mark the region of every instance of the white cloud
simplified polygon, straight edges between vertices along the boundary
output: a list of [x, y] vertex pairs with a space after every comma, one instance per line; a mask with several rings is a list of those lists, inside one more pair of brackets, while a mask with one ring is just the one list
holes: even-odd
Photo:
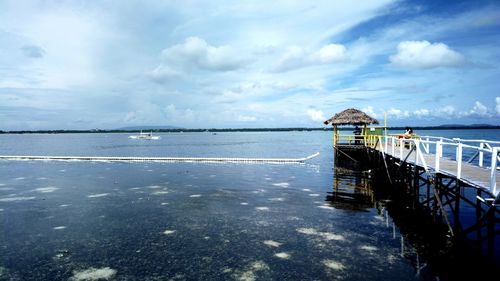
[[425, 69], [440, 67], [459, 67], [464, 65], [466, 61], [463, 55], [449, 48], [446, 44], [440, 43], [431, 43], [427, 41], [405, 41], [399, 43], [397, 48], [398, 50], [397, 54], [390, 56], [390, 60], [393, 65], [410, 68]]
[[[296, 0], [259, 1], [142, 1], [134, 0], [117, 3], [106, 1], [93, 5], [84, 5], [79, 1], [23, 1], [7, 0], [0, 10], [0, 89], [0, 105], [8, 108], [0, 111], [0, 120], [7, 120], [0, 129], [97, 127], [113, 128], [123, 124], [165, 124], [192, 127], [220, 127], [239, 126], [246, 121], [248, 126], [308, 126], [320, 120], [321, 113], [313, 106], [321, 104], [325, 114], [329, 115], [355, 105], [372, 115], [380, 118], [385, 108], [395, 122], [407, 123], [406, 117], [416, 119], [415, 110], [425, 107], [427, 111], [419, 110], [421, 124], [440, 123], [442, 118], [467, 117], [462, 122], [477, 122], [482, 109], [474, 104], [467, 92], [475, 88], [490, 117], [500, 112], [497, 86], [498, 68], [459, 69], [462, 73], [447, 71], [394, 72], [392, 68], [383, 67], [382, 59], [394, 54], [392, 64], [403, 63], [412, 68], [431, 68], [441, 66], [457, 66], [474, 62], [495, 64], [500, 54], [494, 40], [497, 33], [487, 32], [498, 26], [499, 5], [478, 5], [469, 12], [431, 13], [424, 9], [417, 13], [404, 13], [406, 20], [400, 21], [400, 15], [393, 8], [408, 7], [399, 1], [387, 0], [363, 1], [363, 5], [347, 5], [342, 1], [321, 0], [313, 2]], [[369, 24], [380, 15], [387, 19], [386, 25]], [[395, 46], [405, 42], [409, 45], [399, 53]], [[22, 95], [11, 91], [17, 87], [25, 89]], [[39, 46], [41, 50], [31, 48], [19, 49], [25, 46]], [[85, 114], [87, 123], [77, 123]], [[407, 58], [411, 50], [415, 58]], [[49, 87], [57, 90], [40, 91]]]
[[241, 93], [249, 93], [253, 92], [262, 87], [261, 83], [257, 82], [243, 82], [234, 89], [233, 90], [234, 92]]
[[317, 50], [311, 51], [305, 50], [301, 47], [296, 46], [288, 47], [286, 51], [283, 55], [273, 67], [271, 71], [278, 72], [282, 72], [314, 65], [319, 65], [339, 63], [348, 61], [347, 49], [344, 45], [338, 44], [328, 44]]
[[273, 71], [279, 72], [293, 69], [298, 68], [304, 65], [305, 63], [305, 51], [300, 47], [296, 46], [292, 46], [292, 47], [287, 48], [285, 54], [281, 57], [273, 68]]
[[178, 110], [172, 105], [166, 106], [168, 107], [163, 107], [154, 102], [150, 101], [141, 100], [140, 98], [137, 98], [129, 101], [134, 104], [133, 109], [123, 115], [122, 114], [121, 123], [127, 125], [135, 125], [133, 124], [142, 125], [155, 125], [153, 124], [170, 125], [183, 124], [189, 117], [189, 112], [182, 110]]
[[166, 83], [174, 80], [175, 79], [179, 79], [182, 75], [180, 72], [173, 69], [166, 65], [160, 65], [148, 73], [147, 74], [148, 77], [152, 80], [158, 83]]
[[401, 115], [402, 111], [402, 110], [394, 108], [390, 108], [387, 112], [388, 115], [393, 116], [397, 116]]
[[474, 106], [473, 109], [474, 112], [481, 116], [483, 116], [487, 115], [488, 111], [487, 107], [483, 105], [483, 104], [478, 101], [476, 101]]
[[133, 123], [137, 120], [138, 116], [137, 117], [137, 112], [133, 111], [134, 112], [128, 112], [123, 119], [123, 122], [128, 123]]
[[254, 116], [239, 115], [237, 119], [238, 121], [245, 122], [253, 122], [257, 121], [257, 118]]
[[181, 125], [187, 123], [193, 123], [198, 120], [198, 118], [196, 114], [193, 110], [189, 108], [183, 109], [178, 109], [174, 104], [170, 104], [163, 109], [163, 112], [166, 118], [165, 118], [164, 122], [169, 122], [169, 124]]
[[329, 44], [323, 47], [311, 55], [310, 59], [311, 63], [326, 64], [345, 61], [348, 59], [345, 46], [338, 44]]
[[370, 116], [374, 118], [377, 118], [377, 115], [374, 110], [373, 106], [368, 106], [360, 110], [362, 111], [369, 115]]
[[[457, 111], [455, 107], [450, 105], [440, 107], [435, 109], [423, 108], [411, 112], [400, 110], [402, 109], [390, 108], [387, 112], [388, 116], [392, 118], [401, 119], [413, 117], [415, 118], [432, 120], [456, 118], [469, 117], [479, 117], [484, 118], [493, 117], [489, 109], [479, 101], [476, 101], [472, 109], [465, 111]], [[500, 98], [498, 98], [496, 102], [500, 103]]]
[[[335, 35], [340, 33], [364, 21], [382, 13], [381, 9], [396, 1], [392, 0], [371, 0], [363, 1], [363, 5], [346, 5], [344, 1], [321, 0], [312, 2], [297, 0], [278, 0], [276, 1], [226, 1], [222, 4], [218, 1], [201, 2], [194, 5], [189, 1], [183, 6], [188, 6], [191, 11], [189, 22], [182, 27], [182, 31], [186, 34], [195, 34], [203, 38], [224, 38], [229, 36], [248, 45], [254, 45], [258, 44], [270, 46], [312, 46], [323, 44]], [[181, 3], [175, 5], [183, 7]]]
[[413, 112], [396, 108], [391, 108], [386, 111], [388, 118], [395, 119], [399, 119], [416, 118], [420, 119], [425, 118], [429, 119], [430, 118], [434, 119], [435, 118], [445, 118], [456, 117], [458, 113], [457, 113], [456, 109], [452, 106], [448, 105], [434, 110], [435, 109], [421, 108], [413, 111]]
[[307, 110], [307, 113], [311, 120], [317, 122], [322, 122], [326, 119], [323, 112], [320, 110], [312, 109], [312, 108]]
[[496, 103], [496, 108], [495, 106], [496, 114], [500, 116], [500, 97], [496, 97], [495, 99]]
[[297, 87], [297, 84], [291, 82], [285, 81], [273, 81], [269, 83], [268, 86], [272, 88], [272, 89], [284, 91], [292, 89]]
[[[0, 12], [0, 25], [3, 29], [0, 38], [3, 46], [5, 34], [14, 38], [24, 56], [39, 59], [31, 60], [27, 63], [14, 57], [15, 61], [9, 62], [9, 72], [15, 71], [21, 73], [27, 73], [31, 76], [36, 72], [36, 78], [18, 87], [28, 88], [39, 87], [39, 88], [78, 89], [88, 85], [97, 86], [103, 78], [101, 65], [104, 46], [108, 46], [109, 42], [115, 39], [115, 35], [111, 30], [109, 23], [109, 18], [99, 13], [68, 2], [60, 3], [41, 1], [30, 1], [26, 2], [14, 1], [7, 1]], [[0, 54], [2, 65], [6, 65], [5, 55]], [[13, 52], [5, 52], [8, 56], [12, 56]]]
[[428, 117], [431, 114], [430, 110], [426, 109], [418, 109], [420, 110], [415, 110], [413, 114], [418, 118]]
[[406, 110], [404, 111], [400, 109], [392, 108], [390, 108], [387, 112], [388, 117], [397, 118], [397, 119], [408, 118], [410, 115], [409, 111]]
[[449, 105], [447, 106], [445, 106], [438, 109], [437, 111], [440, 115], [444, 115], [444, 117], [451, 117], [455, 115], [456, 113], [456, 111], [454, 107]]
[[229, 46], [221, 46], [217, 47], [209, 45], [205, 40], [197, 37], [189, 37], [185, 39], [184, 43], [175, 45], [167, 48], [162, 51], [162, 57], [165, 61], [166, 64], [175, 64], [189, 68], [197, 68], [210, 71], [228, 71], [237, 69], [245, 66], [249, 61], [249, 59], [244, 57], [240, 53]]
[[469, 111], [465, 113], [466, 116], [470, 116], [470, 115], [474, 116], [483, 117], [489, 117], [490, 115], [490, 114], [487, 107], [480, 102], [478, 101], [477, 100], [474, 104], [473, 108]]

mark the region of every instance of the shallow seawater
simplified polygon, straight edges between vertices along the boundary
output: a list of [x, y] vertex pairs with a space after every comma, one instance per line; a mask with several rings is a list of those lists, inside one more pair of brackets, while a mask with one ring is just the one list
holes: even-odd
[[0, 161], [0, 280], [340, 280], [437, 280], [429, 272], [429, 264], [419, 256], [406, 237], [419, 241], [418, 233], [402, 234], [384, 208], [384, 201], [374, 195], [370, 173], [332, 168], [331, 132], [274, 132], [270, 133], [222, 133], [214, 135], [204, 133], [162, 134], [160, 140], [152, 142], [131, 140], [123, 134], [0, 135], [0, 153], [6, 155], [175, 156], [240, 157], [303, 157], [319, 151], [322, 155], [302, 165], [244, 164], [60, 162], [26, 161]]
[[[207, 164], [171, 163], [161, 164], [145, 163], [32, 162], [1, 162], [0, 195], [0, 280], [95, 280], [99, 278], [114, 280], [274, 280], [278, 279], [303, 280], [415, 280], [415, 270], [408, 260], [401, 256], [400, 239], [374, 206], [347, 209], [332, 203], [333, 178], [331, 169], [321, 169], [316, 165]], [[337, 179], [337, 184], [346, 188], [361, 186], [355, 177], [344, 176]]]

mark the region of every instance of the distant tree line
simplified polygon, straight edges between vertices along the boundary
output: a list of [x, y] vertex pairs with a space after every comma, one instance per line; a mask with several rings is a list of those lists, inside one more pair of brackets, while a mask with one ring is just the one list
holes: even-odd
[[[327, 127], [317, 128], [297, 127], [287, 128], [225, 128], [193, 129], [179, 128], [146, 130], [158, 133], [170, 133], [193, 132], [273, 132], [296, 131], [331, 131], [334, 129], [330, 126]], [[137, 133], [141, 130], [109, 130], [94, 129], [90, 130], [27, 130], [5, 131], [0, 130], [0, 134], [55, 134], [100, 133]], [[486, 125], [475, 125], [471, 126], [459, 125], [448, 125], [444, 126], [421, 126], [411, 127], [415, 130], [446, 130], [469, 129], [500, 129], [500, 126]], [[388, 127], [387, 130], [404, 130], [406, 127]], [[352, 130], [352, 127], [340, 127], [340, 130]]]

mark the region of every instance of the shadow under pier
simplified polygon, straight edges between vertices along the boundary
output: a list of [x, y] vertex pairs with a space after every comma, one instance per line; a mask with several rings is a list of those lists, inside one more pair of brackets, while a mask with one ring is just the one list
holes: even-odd
[[[344, 207], [348, 204], [352, 208], [362, 208], [379, 201], [381, 208], [387, 211], [408, 241], [413, 241], [423, 258], [434, 264], [434, 268], [438, 276], [442, 276], [444, 280], [452, 280], [467, 274], [464, 270], [474, 271], [476, 275], [492, 276], [494, 269], [500, 265], [500, 209], [500, 202], [495, 202], [495, 197], [484, 188], [442, 170], [437, 173], [423, 167], [413, 158], [411, 149], [404, 149], [403, 158], [363, 145], [348, 145], [336, 144], [333, 149], [335, 173], [341, 175], [339, 168], [354, 170], [362, 177], [355, 182], [352, 190], [343, 190], [336, 187], [334, 177], [333, 192], [326, 198], [333, 206]], [[363, 189], [363, 181], [370, 177], [371, 190]]]

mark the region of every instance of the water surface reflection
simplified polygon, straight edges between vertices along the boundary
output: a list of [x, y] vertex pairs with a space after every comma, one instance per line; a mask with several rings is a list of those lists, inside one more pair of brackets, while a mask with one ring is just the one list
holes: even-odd
[[418, 279], [415, 262], [407, 256], [411, 251], [394, 224], [372, 192], [370, 174], [336, 169], [332, 179], [332, 168], [303, 165], [228, 165], [123, 163], [0, 162], [0, 169], [5, 172], [0, 175], [0, 280], [155, 280], [282, 280], [409, 280]]

